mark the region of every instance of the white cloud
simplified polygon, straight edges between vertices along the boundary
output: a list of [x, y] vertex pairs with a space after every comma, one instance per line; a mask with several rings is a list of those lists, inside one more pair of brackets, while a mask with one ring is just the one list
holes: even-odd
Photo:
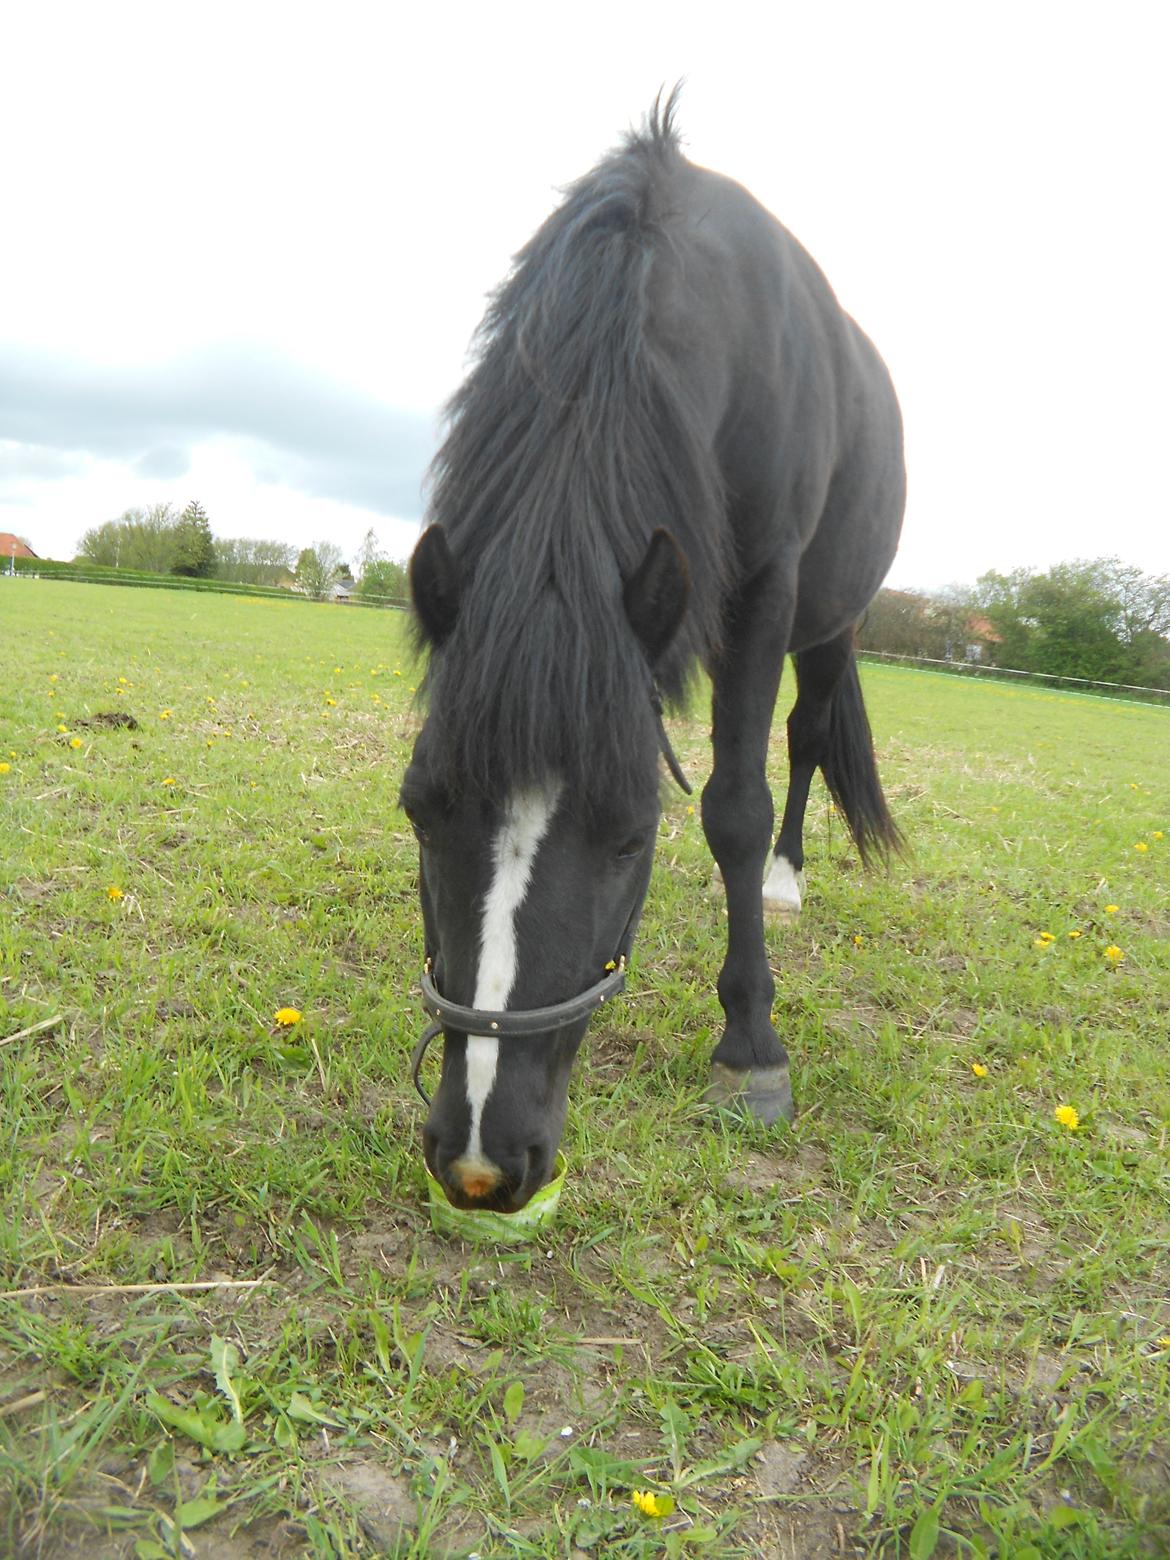
[[[564, 184], [585, 170], [645, 108], [660, 84], [687, 75], [681, 118], [692, 156], [743, 181], [804, 241], [891, 365], [906, 414], [912, 497], [895, 581], [928, 584], [996, 568], [1114, 550], [1149, 569], [1170, 569], [1164, 473], [1170, 248], [1162, 191], [1170, 125], [1154, 8], [928, 4], [618, 5], [603, 0], [585, 13], [526, 3], [413, 11], [354, 3], [317, 11], [265, 5], [22, 7], [6, 19], [0, 70], [0, 138], [5, 147], [6, 243], [0, 251], [0, 358], [71, 364], [114, 404], [130, 384], [151, 385], [175, 414], [114, 447], [0, 425], [0, 525], [67, 553], [83, 529], [137, 502], [195, 494], [237, 534], [319, 523], [365, 529], [363, 520], [414, 516], [401, 483], [419, 483], [424, 452], [400, 446], [414, 473], [380, 476], [373, 419], [385, 414], [390, 446], [406, 412], [427, 421], [458, 382], [484, 297]], [[236, 355], [238, 392], [219, 418], [179, 417], [180, 377], [212, 344]], [[317, 378], [338, 416], [298, 418], [262, 369], [295, 363], [298, 391]], [[64, 386], [55, 421], [68, 423], [76, 400]], [[12, 472], [11, 444], [36, 444]]]

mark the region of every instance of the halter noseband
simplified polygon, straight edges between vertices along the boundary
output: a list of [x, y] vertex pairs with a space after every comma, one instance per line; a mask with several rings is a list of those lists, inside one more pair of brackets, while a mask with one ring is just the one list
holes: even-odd
[[[417, 1092], [429, 1108], [432, 1102], [421, 1081], [420, 1072], [425, 1053], [432, 1040], [446, 1028], [468, 1035], [496, 1038], [512, 1038], [542, 1034], [567, 1026], [587, 1016], [624, 989], [628, 954], [637, 904], [623, 932], [618, 955], [607, 967], [607, 974], [579, 995], [553, 1005], [529, 1009], [494, 1010], [478, 1009], [450, 1002], [439, 993], [432, 977], [432, 960], [428, 955], [420, 981], [424, 1006], [433, 1019], [416, 1043], [411, 1060], [411, 1074]], [[656, 686], [650, 695], [659, 746], [674, 779], [688, 796], [693, 791], [683, 772], [666, 733], [661, 697]]]

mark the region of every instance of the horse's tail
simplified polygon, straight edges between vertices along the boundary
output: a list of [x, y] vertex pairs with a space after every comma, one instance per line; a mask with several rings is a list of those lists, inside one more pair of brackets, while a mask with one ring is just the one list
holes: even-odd
[[844, 816], [864, 863], [869, 866], [875, 858], [883, 860], [906, 849], [904, 839], [889, 811], [879, 777], [871, 729], [865, 709], [855, 656], [851, 649], [845, 670], [837, 685], [831, 702], [828, 747], [820, 768], [836, 806]]

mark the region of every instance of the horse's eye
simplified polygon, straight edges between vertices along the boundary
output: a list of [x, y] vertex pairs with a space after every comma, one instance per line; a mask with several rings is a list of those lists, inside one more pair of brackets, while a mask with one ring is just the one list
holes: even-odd
[[646, 840], [644, 834], [632, 837], [622, 844], [616, 854], [618, 860], [631, 860], [640, 855], [645, 848]]

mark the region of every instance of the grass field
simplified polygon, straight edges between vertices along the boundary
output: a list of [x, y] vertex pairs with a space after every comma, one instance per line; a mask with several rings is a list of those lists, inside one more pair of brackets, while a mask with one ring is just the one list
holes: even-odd
[[[733, 1129], [696, 1106], [721, 1017], [714, 993], [725, 923], [695, 811], [671, 792], [628, 996], [590, 1031], [577, 1069], [566, 1140], [570, 1168], [557, 1226], [537, 1249], [464, 1248], [430, 1232], [408, 1055], [420, 1026], [415, 848], [394, 799], [416, 723], [402, 617], [344, 608], [36, 581], [0, 581], [6, 672], [0, 704], [0, 1554], [116, 1556], [778, 1556], [1166, 1556], [1170, 1547], [1170, 711], [867, 665], [863, 675], [891, 804], [915, 852], [886, 875], [864, 875], [820, 792], [810, 813], [809, 890], [800, 922], [768, 931], [800, 1113], [794, 1129]], [[709, 763], [703, 718], [671, 725], [682, 762], [700, 782]], [[647, 1516], [631, 1499], [637, 1489], [674, 1510]], [[785, 738], [777, 722], [773, 776], [779, 794]]]

